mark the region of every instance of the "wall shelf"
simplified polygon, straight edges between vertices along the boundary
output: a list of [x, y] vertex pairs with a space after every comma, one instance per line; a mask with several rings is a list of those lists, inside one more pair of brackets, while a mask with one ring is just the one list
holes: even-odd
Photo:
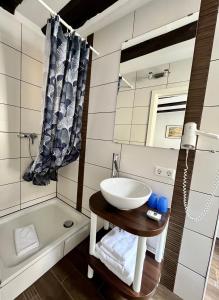
[[[110, 205], [104, 198], [100, 191], [90, 197], [91, 220], [90, 243], [90, 253], [88, 261], [89, 266], [88, 269], [88, 277], [92, 279], [94, 271], [101, 275], [102, 278], [110, 285], [116, 289], [123, 296], [128, 299], [148, 299], [153, 295], [160, 280], [161, 270], [161, 264], [148, 255], [145, 258], [146, 248], [146, 238], [158, 235], [166, 230], [169, 217], [170, 211], [163, 215], [161, 221], [157, 222], [149, 219], [145, 216], [148, 209], [146, 205], [144, 205], [139, 208], [127, 211], [120, 210]], [[95, 257], [97, 215], [105, 220], [129, 232], [138, 236], [138, 246], [136, 262], [136, 270], [133, 283], [130, 287], [124, 283], [106, 267], [100, 260]], [[160, 241], [164, 242], [166, 234], [163, 234], [164, 238]]]

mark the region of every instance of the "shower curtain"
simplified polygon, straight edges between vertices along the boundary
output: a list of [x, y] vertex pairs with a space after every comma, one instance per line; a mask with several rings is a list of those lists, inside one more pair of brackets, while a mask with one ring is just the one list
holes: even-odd
[[52, 180], [57, 180], [57, 170], [62, 167], [76, 160], [79, 155], [81, 147], [81, 136], [82, 116], [87, 70], [89, 58], [89, 47], [86, 41], [82, 41], [80, 37], [73, 33], [64, 34], [58, 17], [52, 18], [47, 22], [46, 49], [48, 53], [47, 62], [45, 68], [47, 69], [46, 82], [46, 86], [44, 90], [44, 110], [41, 140], [38, 155], [33, 163], [27, 169], [23, 177], [27, 181], [32, 181], [34, 185], [47, 185]]

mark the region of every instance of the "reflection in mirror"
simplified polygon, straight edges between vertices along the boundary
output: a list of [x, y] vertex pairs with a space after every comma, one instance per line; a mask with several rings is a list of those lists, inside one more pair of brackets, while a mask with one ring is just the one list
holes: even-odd
[[114, 141], [118, 143], [167, 148], [179, 149], [180, 145], [187, 99], [188, 89], [194, 48], [196, 28], [197, 23], [192, 15], [192, 22], [188, 23], [188, 16], [186, 20], [187, 25], [154, 37], [152, 31], [145, 35], [126, 42], [122, 44], [122, 49], [118, 85], [118, 90], [114, 134]]

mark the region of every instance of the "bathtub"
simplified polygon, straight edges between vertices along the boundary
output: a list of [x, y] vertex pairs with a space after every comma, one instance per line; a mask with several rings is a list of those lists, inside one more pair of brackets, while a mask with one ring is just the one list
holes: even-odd
[[[89, 235], [89, 218], [78, 212], [57, 198], [51, 200], [23, 210], [0, 219], [0, 300], [10, 300], [15, 298], [46, 272], [64, 256]], [[30, 224], [34, 224], [36, 229], [40, 245], [38, 248], [21, 257], [16, 256], [14, 240], [14, 229], [25, 226]], [[71, 227], [66, 229], [63, 225], [66, 220], [72, 220], [75, 224]]]

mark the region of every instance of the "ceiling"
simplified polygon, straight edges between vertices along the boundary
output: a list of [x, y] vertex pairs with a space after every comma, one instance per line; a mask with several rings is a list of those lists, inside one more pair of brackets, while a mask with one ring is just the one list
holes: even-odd
[[[143, 5], [153, 0], [44, 0], [44, 2], [60, 15], [65, 21], [75, 29], [79, 28], [78, 32], [85, 37], [89, 34], [94, 32], [115, 21], [133, 11]], [[36, 0], [1, 0], [0, 5], [12, 13], [19, 13], [41, 29], [46, 25], [47, 20], [50, 16], [50, 13]]]

